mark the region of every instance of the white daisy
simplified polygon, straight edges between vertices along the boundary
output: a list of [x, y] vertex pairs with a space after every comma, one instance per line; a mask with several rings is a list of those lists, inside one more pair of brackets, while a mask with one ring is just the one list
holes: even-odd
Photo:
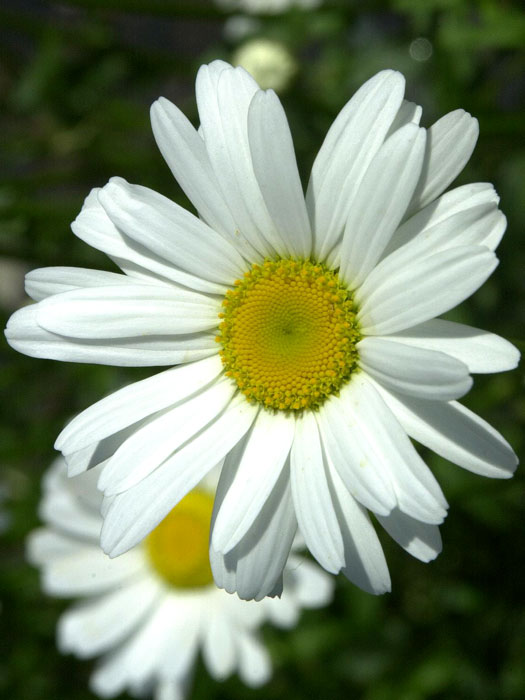
[[314, 9], [322, 4], [322, 0], [215, 0], [216, 4], [220, 7], [226, 10], [242, 11], [253, 14], [278, 14], [286, 11], [293, 7], [298, 7], [305, 10]]
[[90, 194], [72, 228], [77, 236], [112, 257], [124, 274], [67, 268], [48, 268], [28, 274], [27, 291], [38, 303], [13, 314], [6, 332], [10, 345], [31, 356], [119, 365], [180, 365], [120, 390], [81, 413], [56, 440], [73, 476], [103, 461], [99, 487], [106, 495], [101, 545], [111, 557], [125, 552], [144, 538], [214, 465], [225, 459], [216, 497], [211, 540], [212, 567], [217, 584], [248, 599], [277, 593], [297, 524], [311, 552], [330, 573], [341, 571], [362, 589], [380, 594], [390, 588], [388, 569], [367, 509], [403, 548], [425, 562], [435, 557], [441, 546], [438, 528], [448, 508], [442, 491], [408, 436], [464, 468], [489, 477], [509, 478], [518, 462], [510, 446], [490, 425], [455, 401], [473, 385], [470, 373], [500, 372], [517, 366], [518, 352], [508, 342], [486, 331], [435, 318], [469, 297], [497, 267], [495, 249], [507, 225], [492, 185], [478, 182], [443, 193], [469, 159], [478, 135], [477, 121], [460, 109], [448, 114], [427, 130], [418, 127], [422, 108], [403, 100], [404, 80], [400, 73], [385, 69], [363, 85], [342, 110], [327, 135], [314, 164], [306, 196], [302, 192], [289, 128], [280, 102], [272, 91], [263, 92], [244, 70], [218, 61], [200, 69], [196, 83], [201, 126], [197, 131], [174, 105], [162, 98], [151, 107], [154, 134], [168, 165], [199, 213], [200, 219], [157, 193], [117, 178]]
[[241, 66], [250, 73], [262, 89], [270, 88], [278, 92], [284, 91], [288, 87], [298, 68], [297, 63], [285, 44], [265, 37], [259, 37], [248, 40], [235, 51], [232, 58], [233, 65]]
[[293, 553], [286, 568], [284, 592], [281, 598], [267, 598], [259, 603], [242, 600], [214, 587], [208, 556], [208, 534], [213, 502], [213, 480], [209, 478], [184, 498], [143, 543], [121, 557], [111, 560], [101, 551], [98, 542], [102, 519], [99, 512], [102, 495], [97, 491], [96, 480], [99, 468], [68, 480], [64, 461], [59, 458], [44, 477], [40, 514], [47, 526], [30, 533], [28, 541], [28, 559], [41, 568], [43, 589], [48, 594], [60, 597], [77, 597], [82, 599], [62, 615], [56, 628], [59, 650], [85, 658], [104, 654], [91, 677], [91, 690], [103, 697], [113, 697], [126, 689], [135, 694], [152, 691], [158, 700], [183, 698], [190, 681], [196, 656], [201, 651], [207, 669], [216, 680], [224, 679], [236, 670], [248, 686], [260, 686], [271, 677], [271, 661], [257, 631], [265, 621], [286, 628], [296, 625], [301, 608], [319, 607], [331, 601], [333, 585], [331, 579], [315, 565]]

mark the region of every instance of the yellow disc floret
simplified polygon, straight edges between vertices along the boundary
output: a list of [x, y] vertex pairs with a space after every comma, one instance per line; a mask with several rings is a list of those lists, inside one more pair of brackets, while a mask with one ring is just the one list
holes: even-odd
[[213, 580], [209, 560], [208, 547], [210, 523], [213, 505], [213, 497], [205, 491], [194, 490], [185, 497], [148, 536], [146, 540], [146, 550], [153, 568], [170, 585], [179, 588], [191, 588], [209, 585]]
[[356, 369], [358, 357], [356, 347], [359, 337], [355, 305], [349, 292], [336, 273], [324, 265], [307, 260], [280, 259], [266, 261], [260, 265], [254, 264], [225, 296], [217, 340], [222, 346], [220, 353], [227, 376], [231, 377], [250, 401], [261, 403], [265, 408], [286, 411], [318, 408], [329, 395], [336, 393]]

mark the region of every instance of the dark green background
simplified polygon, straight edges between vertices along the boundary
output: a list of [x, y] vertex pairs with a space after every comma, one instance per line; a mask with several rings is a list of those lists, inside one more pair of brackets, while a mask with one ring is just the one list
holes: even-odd
[[[195, 120], [193, 81], [199, 64], [219, 57], [228, 60], [235, 45], [223, 39], [224, 14], [208, 2], [165, 0], [78, 0], [60, 3], [10, 0], [0, 8], [0, 82], [2, 153], [0, 157], [0, 275], [7, 259], [27, 266], [70, 265], [112, 269], [106, 257], [77, 240], [68, 229], [89, 190], [117, 174], [186, 203], [155, 146], [149, 125], [149, 104], [160, 94], [172, 99]], [[377, 599], [361, 592], [339, 577], [333, 607], [303, 614], [301, 625], [290, 633], [264, 629], [275, 666], [274, 680], [259, 691], [250, 691], [235, 678], [216, 685], [200, 665], [192, 698], [314, 699], [351, 698], [366, 700], [522, 700], [525, 696], [525, 634], [523, 542], [524, 497], [522, 472], [511, 481], [491, 481], [468, 473], [426, 452], [452, 508], [442, 531], [445, 549], [436, 562], [424, 566], [382, 536], [393, 580], [393, 593]], [[523, 340], [524, 214], [525, 152], [523, 116], [525, 84], [525, 17], [517, 1], [408, 0], [366, 2], [330, 1], [316, 12], [291, 11], [280, 17], [262, 17], [258, 35], [280, 39], [288, 45], [300, 64], [296, 80], [282, 99], [288, 114], [304, 180], [331, 120], [358, 86], [380, 68], [393, 67], [407, 75], [407, 97], [423, 105], [425, 127], [448, 110], [463, 107], [479, 118], [481, 133], [475, 155], [458, 181], [493, 181], [510, 224], [500, 251], [501, 264], [489, 282], [451, 317]], [[19, 356], [2, 341], [0, 453], [1, 479], [11, 526], [2, 534], [1, 621], [4, 639], [0, 657], [0, 695], [16, 700], [92, 699], [86, 685], [92, 663], [58, 655], [54, 646], [54, 625], [64, 604], [40, 595], [37, 573], [23, 563], [23, 538], [36, 524], [40, 476], [53, 457], [53, 439], [70, 416], [126, 382], [147, 375], [147, 371], [58, 363]], [[520, 452], [523, 442], [523, 383], [519, 371], [480, 378], [465, 403], [494, 424]], [[408, 49], [417, 37], [426, 37], [434, 48], [430, 59], [417, 62]], [[4, 300], [3, 321], [14, 310]]]

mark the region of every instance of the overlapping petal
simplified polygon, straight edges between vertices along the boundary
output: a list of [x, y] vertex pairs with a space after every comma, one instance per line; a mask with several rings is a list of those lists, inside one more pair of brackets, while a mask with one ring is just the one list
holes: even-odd
[[409, 211], [417, 211], [436, 198], [451, 184], [467, 163], [474, 149], [479, 133], [478, 121], [461, 108], [447, 114], [432, 125], [428, 131], [428, 138], [426, 156], [420, 181], [412, 200]]
[[[152, 105], [151, 112], [152, 129], [158, 146], [174, 176], [203, 219], [215, 230], [222, 234], [228, 241], [235, 236], [236, 223], [221, 190], [218, 179], [212, 167], [204, 141], [182, 112], [168, 100], [162, 97]], [[248, 253], [254, 250], [249, 248]]]
[[508, 341], [492, 333], [473, 327], [441, 319], [433, 319], [421, 324], [389, 336], [391, 340], [415, 347], [439, 351], [455, 358], [465, 364], [471, 373], [492, 373], [514, 369], [518, 364], [520, 355], [518, 350]]
[[57, 632], [58, 645], [61, 652], [72, 652], [81, 657], [86, 658], [105, 652], [126, 639], [150, 612], [151, 608], [161, 596], [162, 588], [159, 583], [146, 576], [139, 576], [124, 587], [118, 588], [66, 611], [60, 619]]
[[408, 124], [412, 124], [419, 125], [422, 114], [422, 107], [414, 103], [404, 99], [401, 104], [386, 136], [387, 139], [396, 131]]
[[456, 188], [444, 194], [416, 213], [399, 226], [386, 248], [383, 257], [387, 257], [390, 253], [418, 237], [423, 240], [427, 240], [430, 246], [434, 244], [441, 246], [462, 245], [472, 240], [479, 245], [485, 245], [494, 251], [504, 231], [506, 223], [504, 215], [498, 209], [498, 215], [493, 220], [493, 226], [486, 226], [485, 233], [473, 239], [470, 232], [468, 238], [463, 239], [463, 230], [466, 224], [468, 228], [477, 222], [483, 223], [484, 216], [492, 215], [499, 202], [499, 198], [492, 185], [484, 183], [475, 183]]
[[57, 438], [55, 448], [70, 454], [101, 440], [146, 417], [192, 396], [214, 380], [221, 372], [222, 366], [219, 358], [215, 356], [198, 363], [192, 363], [168, 370], [125, 387], [89, 407], [70, 422]]
[[417, 265], [397, 270], [387, 278], [380, 266], [373, 270], [362, 286], [357, 290], [356, 297], [360, 304], [359, 317], [361, 332], [365, 335], [385, 335], [397, 332], [431, 319], [449, 310], [474, 293], [492, 273], [497, 266], [498, 262], [494, 254], [483, 246], [463, 246], [444, 250], [419, 260]]
[[[25, 292], [36, 302], [50, 296], [75, 289], [88, 287], [130, 285], [137, 284], [137, 280], [123, 274], [83, 268], [63, 267], [40, 268], [29, 272], [25, 279]], [[148, 284], [147, 280], [143, 280], [143, 284]]]
[[343, 539], [345, 566], [341, 571], [350, 581], [364, 590], [377, 595], [390, 591], [391, 583], [386, 560], [380, 543], [374, 528], [366, 511], [353, 497], [342, 480], [333, 464], [328, 459], [330, 490], [340, 525]]
[[134, 335], [128, 338], [86, 339], [77, 339], [50, 332], [40, 326], [37, 319], [39, 309], [36, 304], [23, 308], [13, 314], [9, 320], [5, 332], [9, 344], [18, 351], [33, 357], [72, 362], [80, 362], [121, 366], [159, 366], [174, 365], [196, 361], [216, 353], [216, 345], [213, 334], [207, 332], [177, 336], [153, 335], [145, 338]]
[[340, 251], [340, 274], [351, 290], [355, 289], [364, 281], [379, 259], [405, 213], [420, 174], [423, 161], [426, 133], [414, 124], [408, 124], [395, 132], [380, 148], [371, 162], [358, 188], [346, 221], [345, 229]]
[[101, 535], [101, 544], [105, 552], [114, 557], [128, 550], [144, 538], [170, 511], [243, 436], [250, 427], [258, 410], [237, 395], [220, 416], [162, 464], [162, 468], [157, 469], [133, 487], [114, 497], [105, 515], [104, 523]]
[[237, 233], [245, 238], [261, 256], [273, 256], [277, 253], [286, 255], [286, 250], [279, 234], [275, 229], [256, 178], [251, 159], [248, 132], [248, 112], [252, 99], [259, 88], [251, 76], [241, 68], [233, 68], [222, 62], [216, 61], [207, 66], [202, 66], [197, 74], [196, 93], [202, 132], [211, 164], [219, 180], [219, 184], [235, 220]]
[[194, 290], [216, 294], [222, 294], [222, 286], [210, 281], [183, 271], [176, 266], [160, 257], [143, 245], [132, 240], [119, 230], [111, 220], [98, 198], [100, 188], [94, 188], [86, 199], [80, 213], [71, 226], [73, 232], [82, 240], [111, 257], [125, 273], [133, 277], [139, 277], [160, 282], [169, 282], [182, 285]]
[[516, 456], [510, 445], [492, 426], [468, 409], [457, 402], [438, 402], [419, 400], [413, 397], [403, 396], [378, 388], [386, 403], [390, 406], [411, 437], [452, 462], [474, 473], [493, 478], [510, 478], [515, 471], [518, 461]]
[[441, 552], [442, 542], [439, 528], [435, 525], [422, 522], [407, 515], [398, 509], [396, 509], [387, 516], [376, 515], [377, 519], [383, 527], [394, 540], [410, 554], [421, 561], [426, 562], [433, 560]]
[[385, 386], [401, 393], [422, 398], [447, 401], [461, 397], [470, 390], [473, 383], [466, 364], [442, 352], [397, 342], [390, 336], [386, 337], [365, 337], [358, 345], [360, 366], [371, 376]]
[[66, 336], [91, 340], [167, 334], [180, 335], [209, 330], [216, 327], [220, 306], [217, 301], [206, 296], [173, 287], [137, 284], [133, 285], [101, 287], [77, 289], [49, 297], [40, 302], [36, 312], [37, 323], [49, 332]]
[[309, 550], [324, 568], [332, 573], [337, 573], [345, 566], [344, 553], [344, 546], [339, 524], [330, 493], [325, 468], [325, 461], [315, 417], [311, 413], [306, 413], [297, 419], [294, 440], [291, 453], [291, 478], [292, 494], [299, 527]]
[[[441, 523], [446, 513], [446, 502], [436, 481], [417, 453], [404, 430], [378, 394], [367, 377], [360, 374], [356, 376], [342, 392], [337, 404], [332, 400], [326, 403], [326, 407], [330, 406], [327, 422], [326, 409], [320, 412], [321, 435], [330, 460], [339, 474], [349, 492], [362, 504], [380, 515], [387, 515], [397, 506], [405, 513], [424, 522]], [[340, 443], [339, 448], [326, 436], [328, 423], [332, 425], [337, 408], [342, 412], [338, 436]], [[361, 452], [353, 463], [344, 455], [357, 456], [356, 450], [351, 451], [349, 446], [354, 443], [360, 443]], [[379, 502], [379, 507], [370, 504], [370, 494], [383, 496], [383, 502]], [[364, 486], [358, 489], [356, 485], [361, 481]]]
[[319, 259], [324, 259], [336, 243], [344, 228], [357, 189], [365, 174], [370, 163], [382, 144], [401, 106], [404, 90], [404, 79], [401, 74], [389, 69], [379, 73], [364, 84], [354, 95], [340, 113], [329, 130], [314, 163], [306, 197], [307, 204], [315, 236], [314, 254]]
[[[294, 437], [294, 419], [283, 413], [273, 415], [265, 411], [260, 411], [247, 438], [242, 455], [236, 465], [232, 462], [224, 464], [223, 470], [234, 469], [235, 473], [221, 506], [217, 513], [213, 528], [212, 547], [225, 554], [236, 546], [252, 525], [257, 515], [261, 510], [274, 487], [288, 457]], [[271, 433], [271, 442], [267, 439]]]
[[279, 100], [273, 91], [264, 92], [259, 91], [254, 96], [250, 104], [248, 115], [248, 136], [255, 175], [270, 215], [274, 223], [277, 232], [287, 232], [281, 243], [289, 256], [302, 258], [309, 258], [312, 246], [312, 237], [310, 224], [304, 198], [291, 135], [285, 113]]
[[[261, 600], [266, 596], [281, 595], [283, 588], [282, 573], [292, 545], [297, 525], [291, 494], [289, 470], [283, 469], [275, 486], [248, 532], [236, 546], [225, 555], [210, 545], [210, 562], [216, 584], [230, 593], [237, 592], [239, 598]], [[223, 470], [217, 491], [211, 528], [213, 544], [213, 531], [215, 519], [221, 507], [233, 479], [232, 470]]]
[[172, 201], [148, 188], [130, 184], [121, 178], [113, 178], [98, 194], [98, 199], [113, 223], [130, 239], [140, 245], [144, 246], [161, 258], [189, 273], [224, 286], [222, 294], [246, 269], [246, 263], [233, 245], [227, 241], [199, 219]]
[[222, 413], [231, 400], [235, 390], [231, 382], [223, 379], [180, 405], [163, 413], [140, 428], [120, 446], [105, 466], [98, 483], [98, 487], [107, 496], [112, 496], [132, 488], [151, 473], [185, 443]]

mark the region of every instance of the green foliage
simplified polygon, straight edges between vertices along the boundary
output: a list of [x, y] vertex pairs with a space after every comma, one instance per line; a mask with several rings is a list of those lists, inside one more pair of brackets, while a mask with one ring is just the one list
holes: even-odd
[[[193, 79], [199, 63], [218, 57], [228, 59], [237, 42], [223, 37], [224, 13], [208, 2], [74, 1], [57, 3], [10, 1], [0, 11], [4, 43], [0, 82], [3, 145], [0, 163], [0, 257], [33, 266], [66, 265], [112, 269], [109, 259], [77, 240], [68, 229], [89, 190], [116, 174], [150, 187], [187, 204], [157, 150], [149, 126], [148, 106], [160, 93], [173, 100], [195, 121]], [[523, 530], [523, 476], [496, 483], [466, 473], [431, 454], [425, 455], [444, 488], [452, 509], [443, 529], [444, 551], [435, 563], [423, 565], [383, 538], [393, 580], [393, 594], [380, 598], [369, 597], [340, 578], [332, 608], [304, 613], [300, 626], [289, 633], [267, 628], [264, 633], [275, 663], [274, 681], [258, 691], [247, 690], [236, 677], [216, 685], [199, 665], [192, 697], [196, 699], [327, 700], [340, 697], [367, 700], [521, 700], [525, 686], [525, 614], [522, 604], [525, 576], [520, 538]], [[519, 2], [494, 0], [376, 0], [370, 3], [330, 0], [315, 12], [292, 10], [281, 16], [261, 16], [256, 34], [282, 40], [299, 60], [299, 72], [283, 99], [290, 121], [304, 178], [331, 121], [354, 90], [377, 70], [390, 66], [406, 73], [408, 96], [424, 106], [424, 125], [449, 110], [464, 107], [480, 119], [479, 147], [459, 181], [492, 181], [497, 188], [510, 225], [500, 251], [501, 265], [487, 286], [460, 309], [455, 318], [523, 342], [524, 207], [525, 155], [523, 125], [525, 17]], [[10, 525], [2, 536], [1, 617], [5, 631], [0, 658], [0, 695], [17, 700], [91, 699], [87, 684], [91, 663], [60, 656], [54, 645], [54, 625], [64, 604], [41, 596], [36, 572], [24, 563], [24, 537], [36, 524], [40, 477], [53, 456], [53, 440], [68, 417], [123, 384], [146, 375], [147, 371], [65, 364], [22, 357], [2, 344], [3, 371], [0, 377], [3, 416], [0, 425], [0, 459]], [[517, 373], [479, 379], [467, 402], [522, 450], [525, 403]], [[13, 309], [4, 301], [4, 322]]]

